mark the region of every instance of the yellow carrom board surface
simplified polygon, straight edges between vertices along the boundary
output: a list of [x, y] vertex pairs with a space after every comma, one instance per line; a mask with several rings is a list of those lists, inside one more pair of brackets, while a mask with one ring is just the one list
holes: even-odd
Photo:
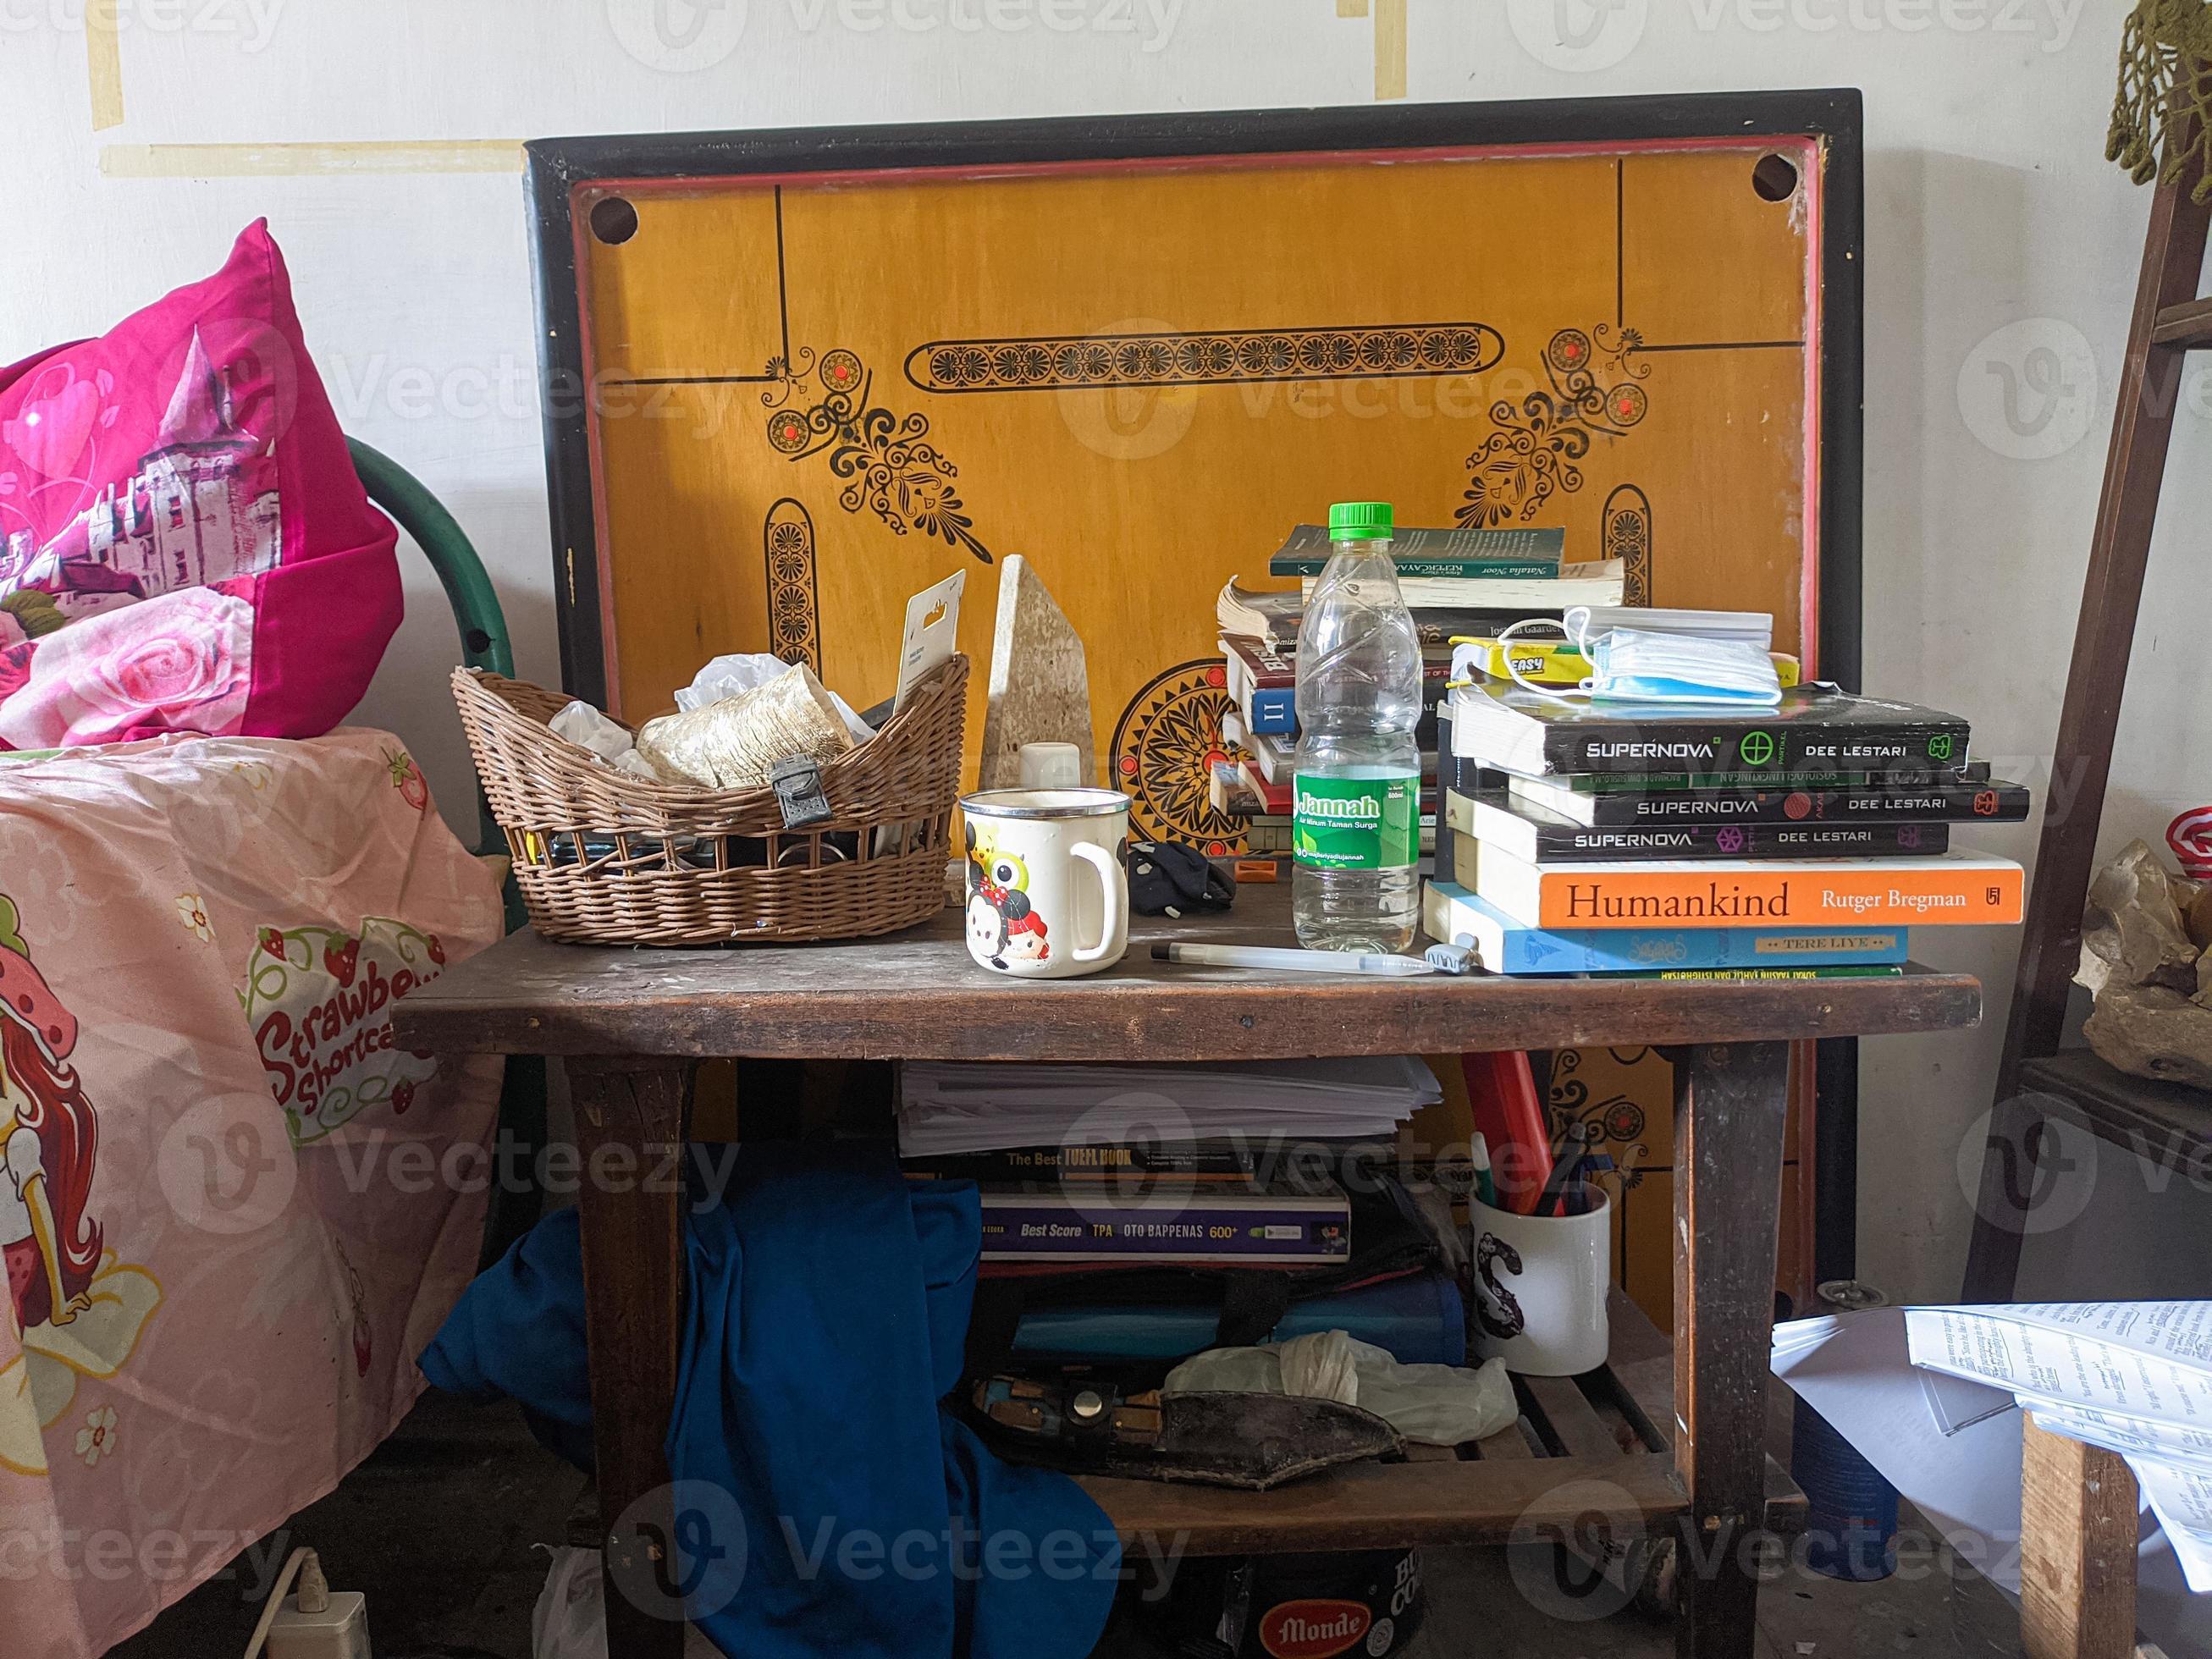
[[[1206, 806], [1208, 763], [1228, 754], [1215, 595], [1231, 575], [1259, 586], [1283, 534], [1339, 499], [1389, 498], [1405, 525], [1564, 526], [1573, 558], [1624, 557], [1633, 604], [1771, 611], [1778, 641], [1820, 674], [1856, 683], [1859, 630], [1861, 104], [1854, 92], [1808, 92], [548, 141], [529, 145], [563, 684], [634, 720], [658, 713], [709, 655], [765, 649], [807, 664], [860, 706], [890, 695], [906, 599], [955, 569], [968, 571], [962, 647], [988, 659], [1000, 561], [1025, 554], [1085, 641], [1098, 750], [1145, 832], [1233, 850], [1238, 828]], [[1564, 1050], [1554, 1061], [1549, 1111], [1557, 1139], [1599, 1138], [1621, 1163], [1616, 1276], [1662, 1325], [1671, 1310], [1671, 1087], [1667, 1063], [1648, 1050]], [[1813, 1050], [1798, 1050], [1778, 1285], [1802, 1297], [1812, 1271]], [[981, 731], [981, 672], [970, 677], [969, 777]], [[1849, 1162], [1849, 1134], [1819, 1151]]]
[[[1548, 106], [1545, 131], [1662, 129], [1664, 136], [1453, 144], [1417, 141], [1445, 131], [1510, 131], [1500, 106], [1404, 112], [1024, 125], [1001, 162], [959, 161], [1001, 130], [969, 127], [902, 147], [893, 129], [870, 135], [872, 164], [821, 170], [851, 149], [793, 135], [698, 141], [565, 141], [532, 146], [549, 377], [567, 682], [634, 720], [659, 712], [710, 655], [764, 649], [806, 663], [860, 707], [890, 695], [907, 598], [957, 568], [968, 571], [962, 647], [988, 660], [1000, 561], [1030, 558], [1086, 645], [1097, 750], [1145, 831], [1233, 850], [1238, 826], [1206, 805], [1207, 763], [1227, 753], [1215, 597], [1231, 577], [1267, 586], [1267, 560], [1290, 528], [1346, 498], [1390, 500], [1402, 524], [1565, 526], [1571, 558], [1625, 557], [1634, 603], [1773, 611], [1778, 648], [1820, 657], [1825, 530], [1846, 529], [1856, 579], [1856, 482], [1843, 502], [1822, 482], [1821, 431], [1839, 361], [1856, 381], [1856, 269], [1847, 354], [1821, 349], [1838, 267], [1821, 248], [1836, 137], [1815, 122], [1726, 121], [1723, 101], [1691, 99], [1607, 128], [1612, 102]], [[1190, 135], [1194, 148], [1257, 153], [1096, 155], [1118, 131], [1139, 151]], [[968, 736], [972, 779], [986, 675], [975, 673]]]

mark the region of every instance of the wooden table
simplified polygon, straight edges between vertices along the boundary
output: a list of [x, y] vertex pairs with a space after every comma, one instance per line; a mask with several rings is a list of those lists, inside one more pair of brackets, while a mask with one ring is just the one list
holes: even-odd
[[[1377, 1465], [1264, 1495], [1224, 1495], [1139, 1481], [1091, 1484], [1124, 1534], [1188, 1529], [1194, 1553], [1504, 1541], [1546, 1516], [1547, 1503], [1587, 1505], [1571, 1487], [1601, 1478], [1644, 1518], [1681, 1528], [1682, 1587], [1679, 1650], [1706, 1659], [1753, 1653], [1756, 1559], [1738, 1544], [1765, 1520], [1764, 1415], [1790, 1041], [1969, 1026], [1980, 1017], [1980, 987], [1971, 978], [1912, 970], [1898, 978], [1739, 982], [1421, 977], [1399, 980], [1173, 967], [1150, 960], [1150, 945], [1173, 939], [1282, 944], [1290, 940], [1287, 888], [1249, 888], [1228, 915], [1135, 921], [1128, 957], [1109, 974], [1063, 982], [1000, 980], [969, 963], [957, 913], [884, 941], [683, 952], [562, 946], [523, 932], [453, 969], [398, 1006], [399, 1045], [433, 1052], [558, 1054], [568, 1066], [584, 1168], [645, 1169], [683, 1140], [694, 1064], [710, 1057], [1164, 1061], [1657, 1044], [1675, 1049], [1675, 1382], [1663, 1454]], [[601, 1506], [611, 1552], [652, 1548], [652, 1525], [617, 1528], [667, 1482], [661, 1446], [675, 1390], [680, 1307], [679, 1195], [662, 1183], [586, 1177], [580, 1199]], [[629, 1658], [678, 1654], [681, 1632], [610, 1596], [611, 1650]]]

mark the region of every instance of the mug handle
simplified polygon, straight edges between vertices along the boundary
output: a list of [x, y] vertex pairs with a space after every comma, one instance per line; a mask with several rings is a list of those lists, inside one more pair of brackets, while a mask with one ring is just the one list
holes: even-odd
[[1077, 842], [1071, 849], [1078, 859], [1091, 866], [1101, 880], [1104, 902], [1104, 924], [1101, 943], [1092, 950], [1075, 949], [1072, 959], [1079, 963], [1096, 962], [1119, 956], [1127, 947], [1129, 902], [1127, 873], [1120, 858], [1111, 851], [1090, 842]]

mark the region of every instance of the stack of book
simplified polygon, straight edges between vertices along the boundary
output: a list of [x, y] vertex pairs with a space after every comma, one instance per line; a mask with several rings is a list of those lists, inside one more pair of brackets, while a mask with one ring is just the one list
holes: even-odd
[[1479, 678], [1450, 690], [1443, 712], [1445, 849], [1424, 902], [1426, 929], [1442, 940], [1473, 938], [1485, 968], [1504, 973], [1635, 972], [1820, 976], [1902, 971], [1913, 926], [2016, 923], [2021, 916], [2022, 872], [2017, 864], [1951, 846], [1953, 822], [2015, 822], [2027, 817], [2029, 793], [1967, 760], [1968, 723], [1938, 711], [1812, 686], [1787, 689], [1778, 707], [1635, 703], [1553, 696], [1504, 681]]
[[[1422, 849], [1437, 847], [1437, 708], [1451, 674], [1455, 637], [1491, 632], [1531, 617], [1555, 621], [1571, 606], [1620, 605], [1626, 585], [1623, 561], [1566, 563], [1562, 529], [1439, 530], [1398, 529], [1391, 545], [1402, 592], [1420, 635], [1424, 657], [1423, 718], [1415, 735], [1423, 757]], [[1247, 590], [1233, 578], [1218, 596], [1217, 619], [1234, 713], [1224, 720], [1224, 738], [1243, 757], [1216, 764], [1209, 796], [1216, 810], [1247, 820], [1247, 847], [1255, 854], [1287, 854], [1291, 843], [1291, 783], [1297, 732], [1295, 706], [1297, 640], [1304, 605], [1333, 550], [1326, 527], [1299, 526], [1269, 562], [1271, 576], [1299, 579], [1297, 592]]]
[[1405, 1119], [1442, 1097], [1433, 1076], [1417, 1059], [1386, 1056], [1291, 1062], [1165, 1066], [910, 1062], [901, 1068], [898, 1112], [899, 1152], [911, 1175], [975, 1179], [981, 1188], [982, 1259], [987, 1263], [1139, 1263], [1194, 1266], [1325, 1266], [1347, 1260], [1352, 1249], [1351, 1202], [1332, 1175], [1286, 1150], [1316, 1143], [1393, 1140]]

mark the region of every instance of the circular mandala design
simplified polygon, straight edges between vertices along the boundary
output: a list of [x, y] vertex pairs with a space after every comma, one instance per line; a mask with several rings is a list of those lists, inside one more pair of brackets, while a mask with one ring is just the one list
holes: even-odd
[[1592, 347], [1589, 337], [1581, 330], [1567, 329], [1554, 334], [1547, 347], [1547, 356], [1554, 368], [1564, 374], [1586, 368], [1591, 361]]
[[797, 454], [807, 447], [809, 437], [807, 424], [799, 415], [788, 411], [780, 411], [770, 416], [768, 423], [768, 436], [770, 445], [781, 453]]
[[856, 354], [848, 349], [836, 349], [825, 354], [819, 363], [818, 374], [823, 384], [833, 391], [849, 391], [858, 388], [863, 378], [862, 366]]
[[1242, 750], [1222, 739], [1221, 717], [1234, 706], [1224, 688], [1225, 670], [1220, 659], [1186, 662], [1159, 673], [1131, 699], [1118, 721], [1113, 742], [1114, 769], [1122, 787], [1133, 798], [1132, 833], [1139, 837], [1194, 845], [1213, 855], [1234, 854], [1243, 848], [1243, 821], [1217, 812], [1209, 803], [1207, 787], [1212, 762], [1241, 758]]
[[1649, 402], [1648, 394], [1641, 386], [1624, 382], [1607, 392], [1607, 408], [1608, 416], [1620, 427], [1632, 427], [1640, 422], [1648, 411]]

